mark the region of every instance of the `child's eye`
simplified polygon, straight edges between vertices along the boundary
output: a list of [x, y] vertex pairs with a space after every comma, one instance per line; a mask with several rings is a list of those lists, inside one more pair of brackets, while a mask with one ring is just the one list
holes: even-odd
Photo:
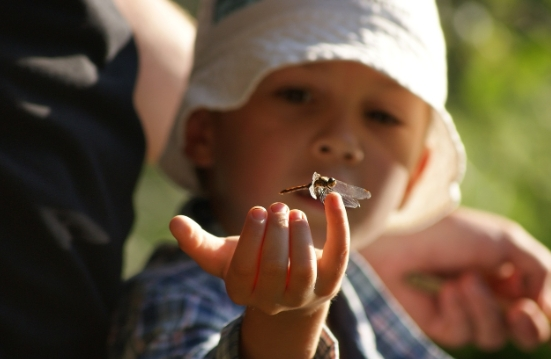
[[310, 101], [312, 97], [310, 91], [300, 88], [286, 88], [281, 90], [277, 91], [276, 96], [280, 97], [289, 102], [298, 104], [303, 103]]
[[385, 125], [399, 125], [400, 121], [395, 117], [383, 111], [369, 111], [365, 113], [366, 118], [367, 118], [372, 121]]

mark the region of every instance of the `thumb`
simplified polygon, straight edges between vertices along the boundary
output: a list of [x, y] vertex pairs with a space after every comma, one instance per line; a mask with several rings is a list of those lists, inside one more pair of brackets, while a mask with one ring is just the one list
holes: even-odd
[[171, 232], [178, 242], [180, 249], [191, 257], [204, 270], [210, 274], [222, 278], [224, 275], [233, 255], [237, 241], [237, 237], [232, 237], [222, 238], [214, 236], [202, 229], [200, 225], [188, 217], [179, 215], [173, 218], [170, 222], [169, 227]]

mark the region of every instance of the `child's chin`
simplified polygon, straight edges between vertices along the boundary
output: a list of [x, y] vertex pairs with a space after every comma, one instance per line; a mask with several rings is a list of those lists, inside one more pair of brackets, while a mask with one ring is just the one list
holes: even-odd
[[[318, 200], [313, 198], [308, 194], [300, 194], [298, 193], [294, 195], [294, 201], [302, 207], [296, 207], [299, 209], [304, 210], [308, 209], [309, 210], [320, 211], [325, 212], [324, 205], [321, 201]], [[305, 191], [305, 193], [309, 193], [307, 192]]]
[[357, 236], [353, 236], [351, 240], [350, 245], [351, 249], [355, 250], [359, 250], [365, 247], [374, 241], [376, 239], [369, 236], [363, 236], [360, 238]]
[[359, 250], [365, 247], [371, 243], [384, 234], [384, 228], [380, 228], [376, 229], [371, 228], [362, 230], [351, 228], [351, 241], [350, 245], [352, 249]]

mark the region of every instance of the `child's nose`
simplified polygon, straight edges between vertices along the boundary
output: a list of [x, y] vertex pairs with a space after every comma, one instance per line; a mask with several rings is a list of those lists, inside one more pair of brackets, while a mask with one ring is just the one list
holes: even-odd
[[315, 141], [313, 147], [314, 155], [318, 158], [323, 160], [340, 161], [351, 165], [356, 164], [362, 161], [364, 157], [364, 152], [358, 139], [350, 133], [339, 133], [337, 134], [332, 134], [328, 136], [324, 136]]

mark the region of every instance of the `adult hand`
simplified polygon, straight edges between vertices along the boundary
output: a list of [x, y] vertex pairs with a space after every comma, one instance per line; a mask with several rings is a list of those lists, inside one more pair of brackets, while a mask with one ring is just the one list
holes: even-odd
[[[400, 303], [428, 336], [444, 346], [454, 347], [472, 343], [486, 350], [497, 350], [509, 338], [525, 351], [533, 349], [550, 338], [551, 298], [551, 252], [517, 224], [500, 216], [464, 208], [460, 208], [436, 224], [418, 233], [400, 236], [384, 236], [361, 251]], [[404, 279], [411, 273], [424, 273], [438, 276], [444, 279], [437, 293], [429, 293], [415, 288]]]

